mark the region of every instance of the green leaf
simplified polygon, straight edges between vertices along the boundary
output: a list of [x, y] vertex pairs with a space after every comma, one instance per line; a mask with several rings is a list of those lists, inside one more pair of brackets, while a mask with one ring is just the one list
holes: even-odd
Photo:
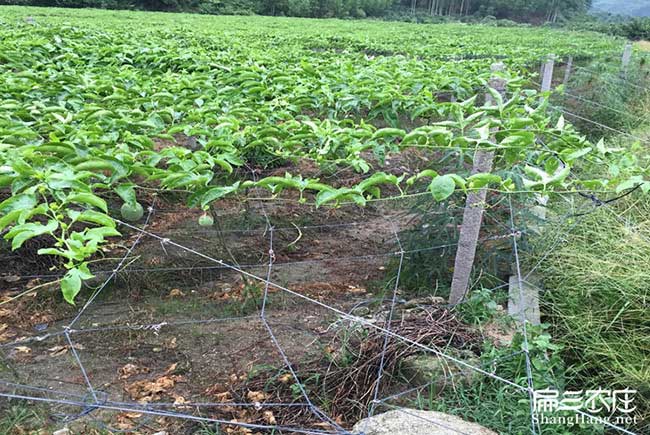
[[[211, 188], [204, 192], [199, 196], [200, 202], [201, 207], [205, 207], [209, 204], [221, 198], [238, 190], [240, 184], [241, 183], [237, 182], [232, 185], [228, 186], [223, 186], [215, 187]], [[196, 197], [190, 201], [192, 206], [196, 205]]]
[[634, 176], [620, 183], [616, 188], [616, 193], [620, 193], [626, 190], [634, 188], [638, 185], [644, 183], [643, 177], [641, 176]]
[[214, 163], [219, 166], [226, 171], [226, 172], [231, 173], [233, 172], [233, 168], [231, 164], [227, 161], [225, 159], [215, 158]]
[[438, 176], [438, 174], [435, 170], [429, 169], [427, 169], [422, 171], [416, 175], [411, 177], [407, 180], [407, 185], [412, 185], [418, 180], [421, 178], [426, 177], [434, 178]]
[[55, 220], [49, 220], [46, 226], [40, 223], [28, 223], [20, 225], [14, 227], [4, 236], [7, 240], [12, 238], [12, 251], [20, 248], [24, 242], [32, 238], [45, 234], [50, 234], [58, 228], [59, 223]]
[[429, 190], [430, 190], [433, 196], [436, 201], [442, 201], [446, 199], [453, 194], [456, 184], [452, 176], [448, 174], [439, 176], [438, 176], [433, 179], [429, 186]]
[[86, 233], [89, 239], [102, 239], [102, 241], [105, 237], [118, 236], [122, 235], [115, 228], [109, 227], [103, 226], [105, 227], [98, 227], [86, 230]]
[[588, 154], [592, 151], [592, 147], [587, 147], [585, 148], [576, 150], [566, 155], [563, 152], [562, 155], [564, 156], [563, 159], [564, 160], [570, 163], [571, 163], [580, 158]]
[[14, 210], [22, 210], [35, 207], [37, 203], [36, 195], [32, 194], [19, 194], [11, 197], [0, 203], [0, 213], [8, 213]]
[[23, 210], [19, 209], [15, 210], [13, 210], [10, 212], [6, 214], [1, 218], [0, 219], [0, 231], [1, 231], [6, 227], [9, 225], [14, 223], [20, 216], [23, 212]]
[[74, 300], [80, 291], [81, 289], [82, 280], [90, 279], [94, 277], [89, 271], [85, 264], [82, 264], [69, 270], [61, 281], [61, 289], [65, 300], [71, 305], [75, 305]]
[[61, 281], [61, 290], [64, 298], [70, 305], [75, 305], [74, 300], [77, 295], [80, 291], [81, 287], [81, 280], [79, 274], [77, 273], [77, 269], [72, 269], [67, 272], [63, 279]]
[[503, 108], [503, 98], [501, 94], [496, 90], [490, 87], [488, 87], [488, 91], [490, 94], [494, 103], [501, 111]]
[[506, 147], [525, 147], [532, 146], [535, 142], [536, 137], [534, 133], [525, 131], [523, 132], [517, 132], [510, 135], [504, 138], [499, 144], [501, 146]]
[[91, 210], [86, 210], [86, 211], [70, 216], [72, 220], [90, 223], [94, 223], [100, 225], [104, 227], [114, 228], [116, 225], [115, 221], [109, 216], [107, 214], [101, 213]]
[[107, 213], [108, 211], [106, 202], [101, 198], [91, 193], [78, 193], [70, 195], [66, 198], [66, 202], [70, 202], [84, 204], [93, 206]]
[[373, 140], [387, 138], [393, 138], [397, 137], [402, 138], [407, 134], [404, 130], [395, 128], [383, 128], [378, 130], [373, 134], [372, 138]]
[[501, 183], [502, 179], [501, 177], [495, 174], [485, 173], [479, 173], [468, 177], [467, 181], [470, 183], [470, 188], [481, 188], [486, 186], [490, 184], [497, 184]]
[[352, 198], [355, 202], [365, 204], [365, 198], [357, 191], [353, 189], [349, 188], [341, 188], [334, 190], [324, 190], [319, 193], [316, 197], [316, 206], [318, 207], [326, 203], [333, 201], [337, 202], [342, 199], [348, 198]]
[[128, 204], [133, 205], [137, 202], [136, 193], [135, 194], [134, 184], [130, 183], [124, 183], [115, 187], [114, 190], [123, 201]]

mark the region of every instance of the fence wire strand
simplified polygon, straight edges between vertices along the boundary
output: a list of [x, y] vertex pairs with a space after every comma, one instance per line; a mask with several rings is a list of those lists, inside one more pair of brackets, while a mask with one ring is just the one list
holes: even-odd
[[[437, 348], [428, 346], [395, 333], [390, 327], [398, 300], [398, 292], [404, 259], [406, 254], [456, 246], [456, 244], [443, 245], [408, 251], [404, 249], [394, 222], [390, 221], [390, 225], [400, 251], [380, 254], [376, 256], [400, 256], [388, 314], [383, 326], [378, 325], [367, 319], [359, 317], [271, 281], [273, 267], [309, 262], [333, 261], [329, 259], [309, 260], [303, 262], [275, 263], [274, 235], [277, 231], [272, 224], [263, 206], [262, 210], [266, 221], [264, 233], [269, 239], [267, 264], [243, 265], [234, 265], [147, 230], [154, 209], [150, 206], [148, 215], [142, 228], [116, 219], [119, 224], [138, 232], [135, 240], [114, 270], [106, 271], [109, 276], [95, 291], [69, 324], [63, 330], [36, 337], [32, 341], [41, 341], [52, 337], [63, 336], [68, 344], [72, 355], [81, 372], [93, 402], [88, 401], [88, 396], [14, 383], [4, 380], [0, 382], [10, 388], [26, 390], [58, 398], [4, 392], [0, 392], [2, 397], [78, 407], [82, 409], [78, 414], [62, 415], [71, 419], [80, 418], [100, 409], [123, 412], [138, 412], [148, 416], [172, 417], [202, 422], [242, 427], [254, 430], [274, 430], [317, 435], [353, 435], [314, 404], [300, 379], [287, 354], [278, 340], [266, 316], [268, 298], [271, 287], [325, 309], [354, 324], [363, 325], [385, 335], [368, 416], [373, 416], [378, 406], [385, 406], [451, 431], [461, 434], [465, 433], [440, 422], [407, 411], [386, 402], [429, 386], [433, 381], [381, 399], [379, 397], [387, 347], [390, 339], [400, 340], [423, 351], [434, 354], [462, 367], [463, 371], [476, 372], [495, 380], [528, 395], [531, 415], [531, 434], [536, 435], [542, 431], [534, 417], [533, 399], [534, 388], [525, 309], [520, 310], [523, 339], [523, 350], [509, 355], [510, 358], [524, 353], [526, 365], [526, 387], [488, 371], [486, 366], [491, 366], [503, 357], [478, 365], [474, 365], [448, 354]], [[272, 342], [298, 386], [305, 403], [263, 403], [263, 407], [307, 407], [318, 419], [332, 427], [334, 431], [328, 431], [278, 425], [267, 425], [203, 417], [159, 408], [197, 408], [227, 406], [256, 406], [252, 403], [230, 402], [219, 403], [203, 402], [177, 404], [161, 403], [142, 405], [135, 403], [110, 401], [101, 391], [94, 388], [71, 337], [75, 334], [124, 329], [159, 332], [161, 328], [192, 324], [217, 322], [245, 318], [260, 318]], [[164, 247], [171, 246], [217, 264], [213, 267], [228, 269], [264, 284], [263, 298], [257, 316], [249, 316], [153, 323], [145, 325], [112, 325], [78, 329], [74, 327], [112, 279], [118, 275], [138, 244], [145, 235], [156, 240]], [[538, 268], [545, 256], [524, 276], [521, 269], [517, 239], [523, 233], [515, 228], [515, 213], [510, 194], [508, 200], [510, 225], [502, 224], [496, 217], [491, 218], [509, 231], [504, 237], [511, 237], [521, 307], [525, 306], [523, 285], [534, 271]], [[579, 410], [578, 413], [596, 419], [606, 426], [628, 434], [634, 433]], [[265, 278], [243, 269], [263, 266], [267, 268]], [[544, 255], [549, 255], [563, 239], [559, 236]], [[375, 254], [348, 258], [338, 256], [338, 260], [374, 258]], [[4, 348], [28, 342], [24, 340], [0, 346]], [[629, 222], [617, 214], [623, 222]], [[506, 283], [495, 288], [506, 287]], [[596, 206], [609, 204], [602, 202]]]

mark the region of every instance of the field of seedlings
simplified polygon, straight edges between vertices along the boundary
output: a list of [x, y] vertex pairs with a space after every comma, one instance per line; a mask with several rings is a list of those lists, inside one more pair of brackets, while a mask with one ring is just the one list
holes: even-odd
[[[118, 431], [145, 434], [375, 434], [358, 420], [401, 408], [445, 412], [505, 434], [643, 433], [650, 406], [647, 354], [647, 287], [632, 279], [623, 302], [603, 289], [618, 312], [606, 331], [628, 337], [630, 367], [606, 373], [566, 353], [564, 339], [580, 342], [581, 319], [570, 313], [583, 303], [542, 292], [542, 323], [529, 321], [524, 307], [509, 316], [509, 287], [544, 287], [545, 281], [561, 287], [569, 234], [577, 225], [582, 236], [591, 237], [582, 223], [606, 208], [626, 220], [650, 188], [642, 142], [623, 136], [601, 138], [573, 124], [552, 93], [539, 91], [540, 67], [554, 54], [556, 72], [549, 85], [570, 85], [571, 66], [586, 69], [595, 63], [619, 65], [625, 41], [598, 34], [539, 28], [409, 24], [380, 22], [2, 7], [0, 11], [0, 352], [0, 434], [45, 434], [64, 428], [67, 434], [106, 434]], [[535, 391], [580, 389], [639, 390], [633, 422], [602, 418], [575, 427], [534, 421]], [[571, 267], [582, 298], [591, 296], [580, 269], [609, 270], [590, 258]], [[643, 218], [627, 226], [640, 253], [648, 246]], [[459, 300], [451, 289], [468, 251], [468, 282]], [[481, 210], [472, 251], [465, 238], [472, 210]], [[631, 304], [636, 315], [614, 332]], [[589, 239], [574, 241], [589, 258]], [[629, 67], [644, 75], [644, 60]], [[597, 361], [601, 349], [585, 344]], [[608, 347], [620, 335], [604, 336]], [[591, 376], [604, 384], [586, 385]]]

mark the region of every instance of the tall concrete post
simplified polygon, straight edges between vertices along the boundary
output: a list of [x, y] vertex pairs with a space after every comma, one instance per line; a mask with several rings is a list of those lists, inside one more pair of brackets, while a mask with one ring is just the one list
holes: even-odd
[[[472, 270], [475, 258], [477, 245], [484, 212], [484, 208], [487, 192], [486, 187], [475, 192], [469, 193], [466, 200], [455, 260], [449, 303], [453, 305], [462, 301], [467, 293]], [[492, 170], [494, 155], [494, 151], [480, 150], [475, 152], [473, 161], [472, 174], [488, 172]], [[504, 96], [507, 84], [505, 80], [494, 74], [488, 85]], [[492, 64], [492, 72], [497, 73], [506, 69], [502, 63]], [[486, 104], [495, 104], [490, 93], [486, 93]]]

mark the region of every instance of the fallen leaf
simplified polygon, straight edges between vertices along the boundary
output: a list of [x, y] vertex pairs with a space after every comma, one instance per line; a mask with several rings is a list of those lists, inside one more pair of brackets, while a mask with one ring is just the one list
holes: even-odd
[[68, 352], [68, 347], [66, 346], [56, 346], [49, 349], [48, 350], [49, 353], [51, 357], [54, 357], [59, 356], [64, 354]]
[[5, 343], [15, 338], [16, 334], [15, 332], [9, 331], [5, 331], [0, 334], [0, 343]]
[[290, 373], [285, 373], [287, 374], [281, 375], [278, 379], [280, 383], [286, 384], [292, 381], [293, 377]]
[[231, 402], [232, 401], [232, 397], [230, 393], [231, 392], [222, 392], [224, 393], [219, 393], [214, 396], [218, 402], [223, 403]]
[[247, 394], [247, 399], [251, 402], [261, 402], [265, 400], [266, 396], [264, 392], [260, 391], [249, 391]]
[[142, 415], [141, 413], [129, 412], [124, 412], [116, 415], [117, 424], [115, 425], [117, 429], [125, 431], [130, 431], [135, 428], [138, 424], [134, 420], [141, 417]]
[[36, 279], [32, 279], [27, 282], [26, 287], [27, 289], [31, 289], [36, 286], [41, 284], [41, 280], [37, 278]]
[[210, 395], [214, 395], [226, 392], [227, 388], [222, 384], [215, 384], [205, 390], [205, 394]]
[[275, 425], [278, 423], [277, 422], [272, 411], [266, 411], [263, 413], [263, 417], [266, 422], [271, 425]]
[[135, 375], [149, 372], [149, 369], [145, 367], [140, 367], [134, 364], [129, 363], [124, 366], [118, 370], [119, 376], [120, 374], [120, 379], [127, 379], [130, 377]]
[[170, 298], [179, 297], [184, 297], [185, 295], [180, 289], [176, 288], [175, 288], [170, 291], [169, 296]]
[[177, 377], [171, 376], [163, 376], [153, 381], [144, 380], [140, 381], [137, 381], [125, 387], [126, 392], [130, 395], [133, 400], [146, 403], [158, 400], [161, 398], [162, 394], [168, 393], [170, 389], [174, 387], [176, 383]]
[[170, 340], [166, 341], [164, 347], [172, 350], [177, 348], [177, 339], [176, 337], [172, 337]]
[[174, 405], [182, 405], [186, 403], [187, 403], [187, 401], [184, 397], [180, 396], [176, 396], [174, 401]]

